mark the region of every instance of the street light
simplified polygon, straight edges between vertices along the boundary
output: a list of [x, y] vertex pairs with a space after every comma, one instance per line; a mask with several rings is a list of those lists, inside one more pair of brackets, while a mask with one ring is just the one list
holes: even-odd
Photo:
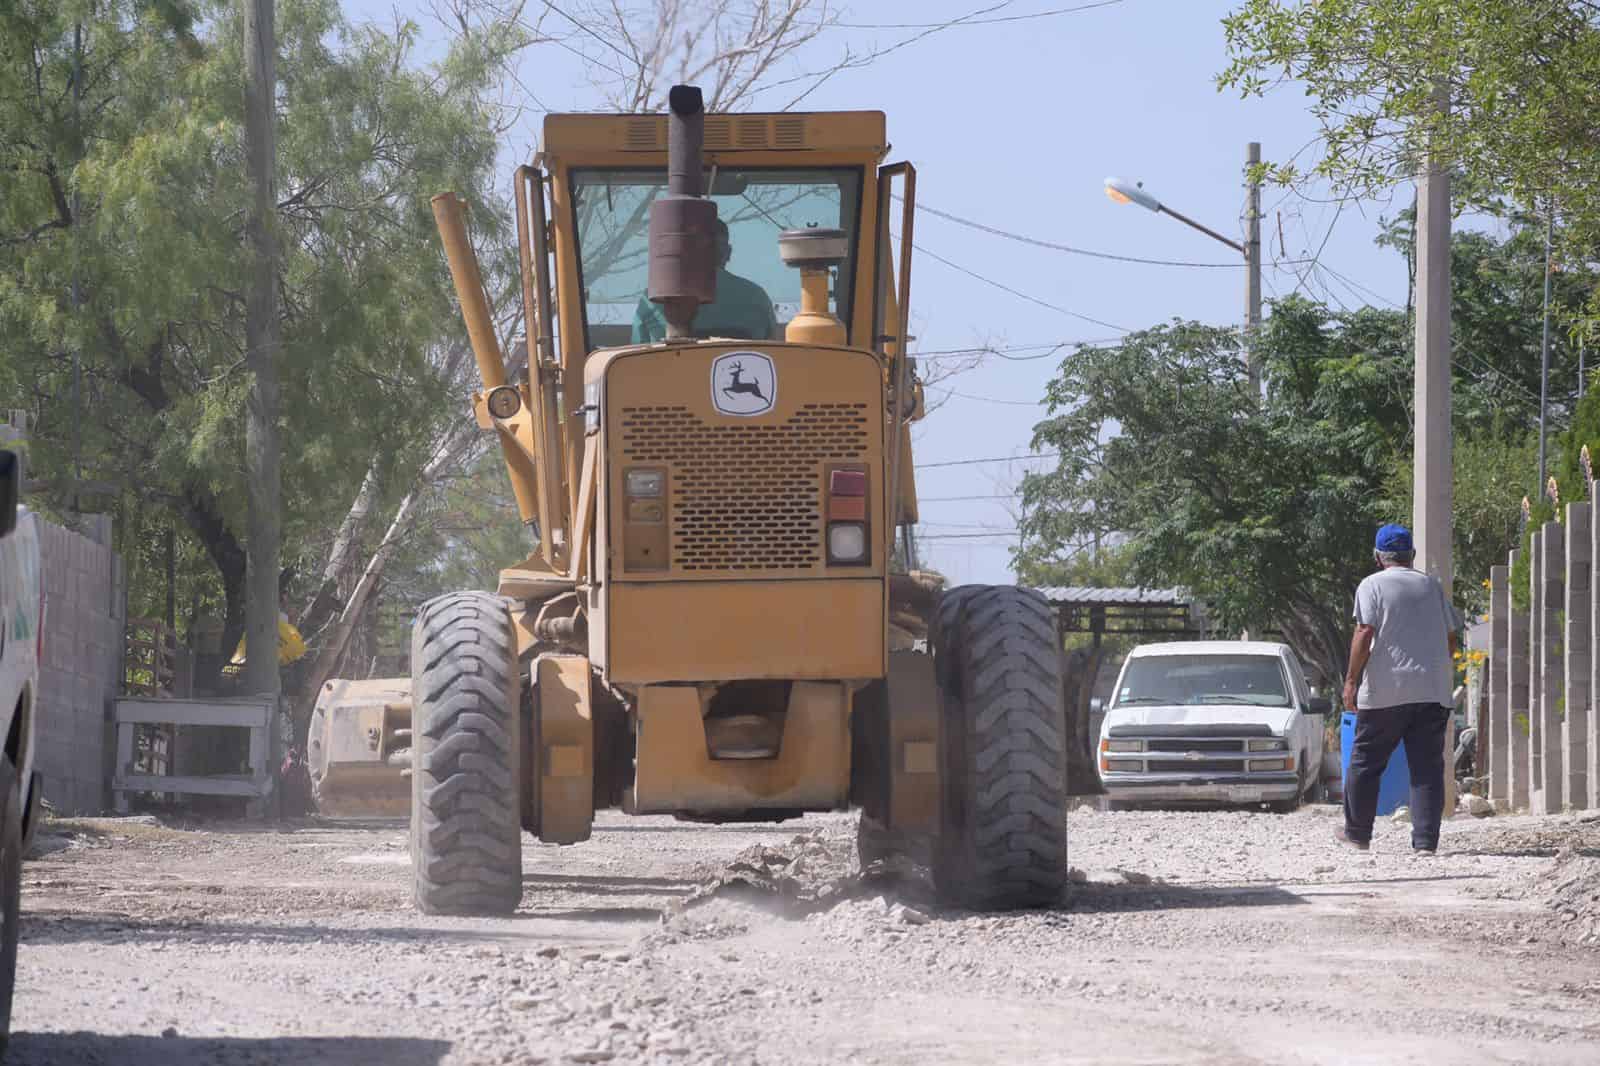
[[1118, 177], [1107, 177], [1104, 182], [1106, 195], [1115, 202], [1122, 204], [1135, 204], [1158, 214], [1166, 214], [1224, 244], [1243, 256], [1247, 267], [1246, 326], [1247, 364], [1252, 398], [1260, 396], [1260, 369], [1254, 346], [1254, 333], [1261, 320], [1261, 267], [1259, 223], [1259, 183], [1255, 180], [1254, 171], [1260, 160], [1260, 145], [1251, 141], [1247, 150], [1248, 182], [1250, 195], [1247, 224], [1247, 241], [1243, 243], [1233, 240], [1171, 208], [1143, 188], [1142, 183]]
[[1242, 255], [1248, 255], [1244, 244], [1230, 239], [1165, 205], [1154, 196], [1143, 189], [1142, 184], [1115, 177], [1108, 177], [1105, 181], [1105, 189], [1107, 196], [1116, 202], [1124, 204], [1135, 204], [1159, 214], [1166, 214], [1202, 232], [1233, 249]]

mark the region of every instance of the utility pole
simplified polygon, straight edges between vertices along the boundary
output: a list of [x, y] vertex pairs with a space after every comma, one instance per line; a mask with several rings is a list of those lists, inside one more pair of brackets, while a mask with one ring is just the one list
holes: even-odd
[[1543, 322], [1542, 326], [1538, 456], [1538, 477], [1536, 493], [1541, 496], [1545, 494], [1547, 481], [1547, 460], [1546, 456], [1550, 331], [1551, 276], [1553, 232], [1553, 205], [1547, 214], [1543, 291]]
[[[1431, 154], [1417, 180], [1417, 308], [1415, 329], [1414, 528], [1418, 567], [1440, 579], [1447, 597], [1452, 594], [1453, 576], [1452, 537], [1453, 476], [1451, 410], [1451, 293], [1450, 270], [1451, 211], [1449, 172], [1438, 157]], [[1448, 104], [1446, 98], [1437, 98], [1441, 112]]]
[[1257, 335], [1262, 317], [1262, 280], [1260, 218], [1260, 184], [1256, 169], [1262, 159], [1260, 142], [1249, 142], [1247, 149], [1247, 209], [1245, 255], [1247, 270], [1246, 297], [1246, 338], [1248, 377], [1251, 399], [1259, 404], [1262, 382], [1262, 368], [1257, 342]]
[[[277, 253], [273, 228], [275, 209], [275, 0], [240, 0], [244, 5], [244, 39], [247, 166], [252, 199], [247, 231], [252, 264], [246, 299], [246, 360], [253, 377], [247, 401], [246, 454], [248, 512], [246, 607], [246, 690], [253, 694], [272, 696], [275, 708], [281, 692], [278, 658], [278, 632], [281, 510], [278, 359], [280, 343], [276, 285]], [[276, 766], [279, 758], [279, 716], [275, 712], [269, 734], [270, 765]]]

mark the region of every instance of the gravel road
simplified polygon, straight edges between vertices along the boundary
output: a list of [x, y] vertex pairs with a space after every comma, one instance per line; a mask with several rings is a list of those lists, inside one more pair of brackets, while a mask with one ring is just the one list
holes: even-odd
[[776, 826], [709, 826], [602, 814], [591, 843], [566, 849], [526, 843], [523, 908], [505, 920], [427, 918], [411, 910], [404, 824], [316, 821], [287, 827], [216, 824], [184, 828], [139, 818], [52, 822], [25, 874], [23, 938], [9, 1064], [452, 1066], [546, 1062], [889, 1063], [1600, 1063], [1600, 815], [1449, 821], [1439, 856], [1413, 857], [1405, 826], [1384, 823], [1369, 854], [1334, 845], [1335, 808], [1292, 814], [1073, 811], [1070, 822], [1075, 891], [1058, 909], [1000, 916], [940, 911], [914, 873], [856, 869], [851, 816], [813, 817]]

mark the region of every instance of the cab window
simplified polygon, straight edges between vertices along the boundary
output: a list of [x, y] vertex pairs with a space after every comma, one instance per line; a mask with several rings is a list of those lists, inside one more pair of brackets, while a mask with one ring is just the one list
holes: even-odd
[[[799, 310], [800, 280], [798, 271], [781, 263], [777, 238], [783, 230], [810, 227], [843, 229], [850, 237], [850, 257], [830, 279], [830, 309], [849, 326], [860, 207], [861, 171], [857, 168], [719, 168], [712, 171], [708, 196], [717, 204], [719, 261], [716, 302], [702, 307], [695, 318], [695, 335], [736, 337], [757, 341], [782, 339], [785, 326]], [[571, 201], [577, 235], [587, 349], [657, 341], [664, 336], [665, 322], [658, 307], [646, 298], [649, 204], [667, 191], [664, 169], [576, 169], [571, 174]]]

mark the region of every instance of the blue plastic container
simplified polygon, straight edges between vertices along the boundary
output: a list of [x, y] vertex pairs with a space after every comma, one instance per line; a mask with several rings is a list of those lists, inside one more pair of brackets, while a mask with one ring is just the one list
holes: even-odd
[[[1409, 803], [1410, 778], [1404, 743], [1400, 743], [1395, 749], [1381, 778], [1376, 812], [1378, 816], [1388, 815]], [[1347, 790], [1351, 754], [1355, 735], [1356, 715], [1351, 712], [1343, 712], [1341, 718], [1341, 761], [1343, 779]]]

